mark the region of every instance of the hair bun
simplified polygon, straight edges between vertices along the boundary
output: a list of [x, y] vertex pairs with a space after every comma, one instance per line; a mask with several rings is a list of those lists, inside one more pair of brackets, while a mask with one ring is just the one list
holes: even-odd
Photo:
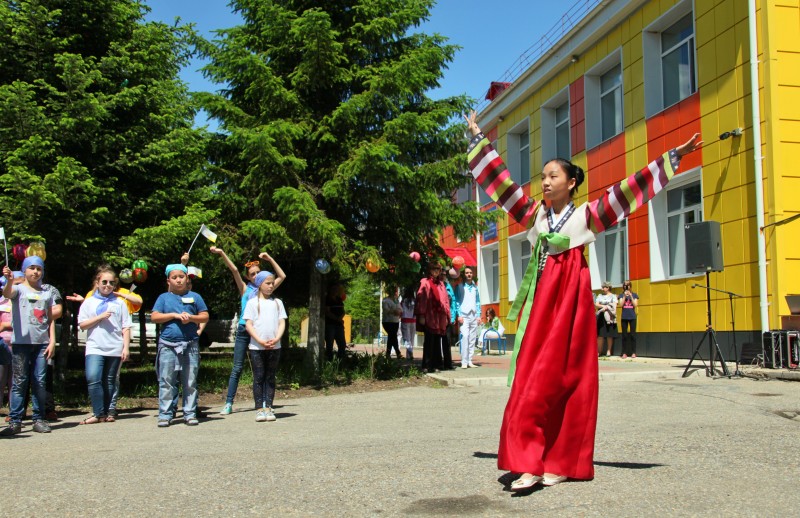
[[575, 170], [576, 188], [582, 184], [584, 182], [585, 178], [585, 173], [583, 169], [579, 166], [575, 165]]

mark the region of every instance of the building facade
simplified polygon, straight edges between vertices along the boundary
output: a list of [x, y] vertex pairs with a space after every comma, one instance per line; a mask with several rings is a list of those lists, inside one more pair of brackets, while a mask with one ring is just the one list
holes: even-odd
[[[800, 222], [785, 221], [800, 211], [800, 176], [794, 163], [800, 149], [800, 7], [796, 0], [681, 0], [596, 0], [586, 15], [511, 84], [493, 89], [493, 100], [479, 109], [479, 123], [505, 160], [513, 177], [529, 195], [541, 199], [539, 173], [549, 158], [567, 157], [587, 171], [587, 182], [579, 188], [576, 204], [599, 197], [608, 188], [699, 131], [705, 143], [701, 150], [684, 158], [680, 171], [664, 191], [617, 226], [597, 235], [597, 241], [586, 250], [595, 290], [607, 279], [619, 294], [622, 281], [630, 278], [639, 297], [637, 353], [647, 356], [689, 358], [704, 335], [708, 319], [706, 290], [694, 285], [708, 285], [718, 291], [710, 291], [711, 319], [724, 358], [733, 361], [734, 344], [745, 362], [761, 352], [761, 332], [788, 326], [786, 295], [800, 292]], [[442, 245], [470, 247], [477, 259], [482, 301], [495, 307], [510, 335], [516, 331], [515, 322], [505, 320], [532, 252], [524, 228], [503, 214], [496, 226], [469, 243], [458, 243], [445, 231]], [[697, 250], [686, 250], [685, 225], [705, 221], [720, 223], [723, 271], [693, 274], [687, 262]], [[496, 210], [482, 192], [478, 197], [481, 210]], [[752, 100], [754, 77], [759, 96]], [[704, 347], [699, 353], [706, 359], [710, 351]], [[751, 53], [759, 55], [754, 66]]]

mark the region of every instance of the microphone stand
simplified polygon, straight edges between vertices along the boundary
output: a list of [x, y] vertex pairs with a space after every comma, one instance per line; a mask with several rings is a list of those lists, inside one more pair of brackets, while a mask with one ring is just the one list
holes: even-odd
[[728, 295], [731, 315], [731, 324], [733, 340], [733, 347], [735, 358], [735, 370], [732, 376], [740, 377], [744, 376], [740, 369], [739, 356], [737, 348], [735, 330], [735, 324], [733, 298], [735, 297], [742, 298], [743, 296], [731, 292], [697, 284], [695, 284], [691, 287], [699, 287]]

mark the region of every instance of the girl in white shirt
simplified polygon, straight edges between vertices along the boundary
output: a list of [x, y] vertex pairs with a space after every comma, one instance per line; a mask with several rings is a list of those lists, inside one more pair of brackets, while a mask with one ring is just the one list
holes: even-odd
[[257, 296], [255, 292], [247, 303], [244, 312], [245, 326], [251, 338], [248, 346], [253, 372], [253, 393], [257, 412], [256, 421], [260, 422], [277, 420], [272, 408], [276, 383], [276, 376], [281, 347], [280, 341], [285, 329], [287, 316], [282, 301], [272, 297], [276, 277], [271, 272], [262, 271], [257, 274], [253, 283], [257, 288]]

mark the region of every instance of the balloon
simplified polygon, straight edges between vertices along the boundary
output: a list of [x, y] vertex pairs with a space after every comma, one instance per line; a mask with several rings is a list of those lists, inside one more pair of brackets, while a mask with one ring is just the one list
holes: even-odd
[[148, 276], [147, 274], [147, 270], [141, 268], [137, 268], [133, 270], [133, 282], [140, 284], [146, 282]]
[[134, 270], [138, 269], [142, 269], [146, 271], [148, 270], [148, 266], [146, 262], [141, 259], [139, 259], [134, 261], [132, 267]]
[[21, 263], [27, 257], [26, 253], [28, 246], [23, 244], [18, 244], [13, 247], [12, 251], [13, 255], [17, 262]]
[[367, 270], [371, 273], [375, 273], [376, 272], [380, 269], [380, 265], [376, 262], [371, 259], [367, 259], [365, 266]]
[[420, 261], [421, 257], [419, 253], [419, 252], [414, 251], [410, 253], [409, 256], [412, 260], [418, 263]]
[[131, 269], [127, 269], [120, 270], [119, 277], [120, 281], [127, 284], [131, 283], [133, 280], [133, 273]]
[[447, 273], [451, 279], [455, 279], [459, 277], [459, 271], [454, 268], [450, 268]]
[[26, 257], [38, 256], [45, 261], [46, 257], [45, 245], [40, 242], [32, 242], [28, 247], [26, 251]]
[[316, 260], [315, 265], [316, 270], [323, 275], [329, 273], [331, 268], [330, 263], [325, 259], [321, 258]]
[[464, 258], [461, 256], [454, 256], [452, 260], [452, 264], [455, 269], [459, 270], [464, 266], [465, 262]]

